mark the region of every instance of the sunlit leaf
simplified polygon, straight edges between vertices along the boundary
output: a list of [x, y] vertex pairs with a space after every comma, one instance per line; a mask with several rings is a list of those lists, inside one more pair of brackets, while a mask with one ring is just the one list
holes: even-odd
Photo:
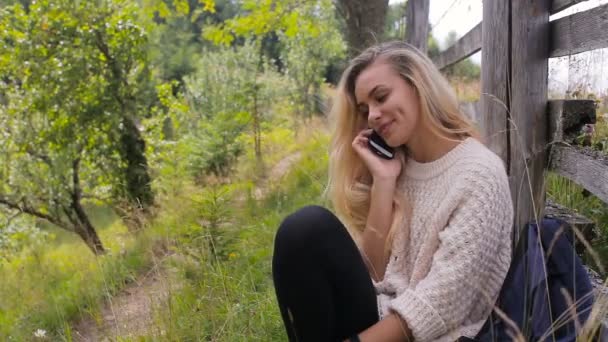
[[215, 1], [213, 0], [199, 0], [201, 4], [203, 4], [204, 5], [203, 10], [211, 13], [215, 13], [216, 12], [215, 7]]
[[190, 7], [188, 1], [186, 0], [173, 0], [173, 6], [174, 6], [177, 13], [181, 15], [188, 15], [190, 11]]

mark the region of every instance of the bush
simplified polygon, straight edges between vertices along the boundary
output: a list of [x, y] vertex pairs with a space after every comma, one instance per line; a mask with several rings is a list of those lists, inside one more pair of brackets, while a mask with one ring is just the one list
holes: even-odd
[[216, 51], [206, 51], [199, 60], [198, 71], [186, 79], [186, 96], [191, 109], [182, 125], [186, 130], [184, 138], [188, 143], [188, 168], [195, 179], [211, 174], [222, 178], [230, 174], [238, 158], [245, 150], [244, 140], [240, 136], [253, 130], [257, 135], [264, 123], [272, 120], [274, 112], [272, 110], [277, 97], [286, 87], [288, 80], [278, 74], [270, 63], [259, 54], [258, 47], [251, 42], [242, 46], [233, 48], [221, 48]]

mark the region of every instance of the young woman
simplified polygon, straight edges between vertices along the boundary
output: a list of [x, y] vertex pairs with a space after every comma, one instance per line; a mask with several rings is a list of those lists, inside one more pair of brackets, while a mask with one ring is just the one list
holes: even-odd
[[[334, 126], [330, 155], [330, 180], [328, 189], [337, 217], [326, 209], [314, 206], [305, 207], [284, 219], [276, 235], [273, 262], [273, 274], [278, 301], [290, 341], [454, 341], [461, 337], [474, 338], [491, 312], [510, 264], [513, 211], [508, 181], [502, 160], [480, 142], [474, 126], [459, 110], [457, 100], [447, 82], [428, 58], [413, 47], [400, 41], [371, 47], [350, 62], [342, 77], [332, 111]], [[369, 149], [368, 139], [374, 129], [395, 151], [396, 156], [390, 160], [380, 158]]]

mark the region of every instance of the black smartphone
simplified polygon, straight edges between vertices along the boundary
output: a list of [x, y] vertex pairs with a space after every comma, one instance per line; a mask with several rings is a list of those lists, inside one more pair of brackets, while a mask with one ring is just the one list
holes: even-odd
[[395, 154], [393, 148], [388, 145], [376, 131], [373, 131], [368, 140], [368, 145], [371, 150], [376, 154], [382, 158], [387, 159], [393, 159]]

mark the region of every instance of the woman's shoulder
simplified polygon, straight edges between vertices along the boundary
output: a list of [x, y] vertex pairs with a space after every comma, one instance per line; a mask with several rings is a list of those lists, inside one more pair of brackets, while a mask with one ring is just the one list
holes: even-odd
[[474, 171], [483, 171], [493, 173], [497, 173], [506, 175], [505, 162], [495, 153], [484, 144], [475, 138], [468, 138], [461, 143], [466, 145], [462, 150], [458, 159], [456, 159], [453, 168]]
[[448, 177], [458, 178], [464, 180], [467, 185], [476, 184], [493, 184], [508, 188], [508, 178], [504, 162], [500, 157], [481, 142], [474, 138], [468, 138], [461, 144], [466, 144], [462, 150], [460, 156], [454, 162], [450, 168]]
[[493, 174], [502, 174], [506, 175], [504, 164], [498, 156], [477, 139], [469, 137], [462, 141], [442, 157], [434, 161], [426, 163], [420, 163], [412, 159], [408, 159], [405, 170], [405, 174], [410, 180], [427, 182], [439, 178], [465, 176], [479, 172]]

